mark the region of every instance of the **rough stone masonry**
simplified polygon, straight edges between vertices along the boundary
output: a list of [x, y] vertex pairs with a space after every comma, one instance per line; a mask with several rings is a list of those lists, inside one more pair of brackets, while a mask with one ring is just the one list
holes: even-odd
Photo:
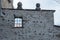
[[[59, 35], [60, 31], [60, 28], [58, 28], [54, 27], [54, 17], [53, 12], [54, 14], [55, 10], [44, 10], [40, 9], [42, 10], [28, 9], [21, 9], [23, 10], [17, 9], [6, 9], [2, 8], [2, 14], [4, 15], [2, 19], [0, 16], [0, 40], [60, 40], [60, 35], [59, 37], [60, 33]], [[23, 21], [23, 27], [22, 28], [18, 27], [14, 27], [15, 21], [15, 17], [22, 17]]]
[[0, 13], [1, 11], [1, 0], [0, 1]]

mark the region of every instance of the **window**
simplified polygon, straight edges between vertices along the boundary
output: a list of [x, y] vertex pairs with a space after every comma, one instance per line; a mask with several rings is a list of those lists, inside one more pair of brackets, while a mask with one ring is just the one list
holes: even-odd
[[22, 18], [15, 18], [15, 27], [22, 27]]

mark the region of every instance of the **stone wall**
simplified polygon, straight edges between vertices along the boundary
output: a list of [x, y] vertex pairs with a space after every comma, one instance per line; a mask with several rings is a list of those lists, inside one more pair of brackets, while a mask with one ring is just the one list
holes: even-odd
[[[3, 17], [0, 18], [0, 40], [57, 40], [57, 37], [55, 36], [55, 32], [57, 32], [55, 31], [56, 29], [53, 26], [54, 25], [54, 17], [53, 17], [54, 10], [40, 10], [40, 11], [36, 11], [36, 10], [3, 10]], [[17, 17], [22, 17], [23, 18], [23, 28], [16, 28], [14, 27], [14, 19], [15, 19], [15, 16]], [[14, 15], [16, 15], [14, 16]]]

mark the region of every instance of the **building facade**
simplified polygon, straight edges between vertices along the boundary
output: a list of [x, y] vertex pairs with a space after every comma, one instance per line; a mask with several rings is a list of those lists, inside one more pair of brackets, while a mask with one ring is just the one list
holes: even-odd
[[[3, 9], [4, 16], [2, 17], [4, 18], [0, 18], [0, 40], [55, 40], [54, 36], [55, 37], [53, 32], [54, 30], [54, 26], [53, 28], [54, 22], [53, 16], [54, 10], [41, 10], [39, 11], [31, 9], [30, 11], [30, 9], [26, 10], [22, 10], [12, 9]], [[15, 27], [15, 18], [22, 18], [22, 23], [23, 21], [22, 25], [24, 26], [20, 27]]]
[[[45, 10], [39, 9], [41, 10], [31, 9], [13, 9], [5, 8], [7, 9], [3, 8], [1, 9], [2, 11], [3, 17], [0, 17], [0, 40], [60, 40], [60, 33], [59, 35], [60, 30], [59, 32], [60, 28], [58, 28], [54, 27], [54, 17], [53, 12], [54, 14], [55, 10]], [[18, 23], [17, 25], [15, 24]]]

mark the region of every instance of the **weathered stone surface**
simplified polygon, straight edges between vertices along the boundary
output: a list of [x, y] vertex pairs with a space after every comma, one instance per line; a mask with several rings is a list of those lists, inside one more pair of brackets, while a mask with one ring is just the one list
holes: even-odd
[[0, 1], [0, 13], [1, 11], [1, 0]]
[[13, 8], [13, 0], [1, 0], [2, 8]]
[[[54, 26], [53, 13], [55, 11], [51, 10], [42, 10], [38, 11], [34, 10], [36, 11], [26, 10], [10, 10], [6, 9], [2, 11], [5, 13], [4, 17], [4, 22], [1, 17], [0, 19], [0, 40], [57, 40], [56, 37], [53, 36], [57, 36], [53, 33], [57, 31], [54, 31], [57, 29], [54, 29], [53, 24]], [[14, 28], [14, 15], [17, 16], [24, 18], [23, 19], [23, 27], [25, 28]]]

